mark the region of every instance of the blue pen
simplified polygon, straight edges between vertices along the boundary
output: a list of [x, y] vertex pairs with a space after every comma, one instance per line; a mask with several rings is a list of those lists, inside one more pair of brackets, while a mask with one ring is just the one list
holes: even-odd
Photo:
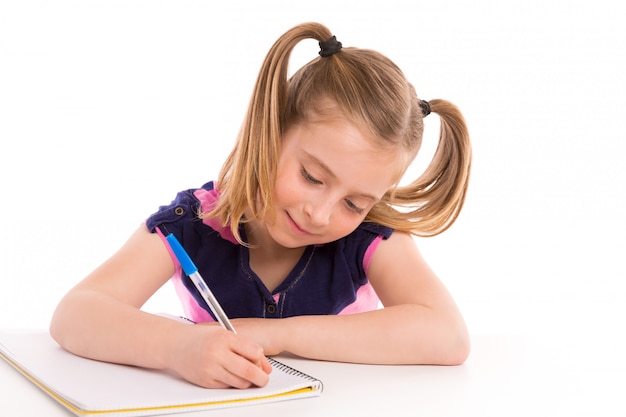
[[176, 237], [171, 233], [166, 236], [166, 238], [171, 248], [179, 262], [183, 270], [190, 278], [213, 313], [222, 327], [235, 333], [236, 332], [230, 321], [212, 292], [208, 287], [199, 273], [197, 268], [191, 259]]

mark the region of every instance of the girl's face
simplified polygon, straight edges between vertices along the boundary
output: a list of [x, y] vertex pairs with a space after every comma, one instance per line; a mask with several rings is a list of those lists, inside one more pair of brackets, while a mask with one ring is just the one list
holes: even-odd
[[397, 180], [404, 163], [399, 151], [383, 151], [373, 145], [373, 141], [348, 121], [338, 120], [295, 124], [284, 133], [274, 192], [275, 221], [266, 225], [271, 238], [281, 246], [292, 248], [334, 241], [351, 233], [363, 220], [373, 206]]

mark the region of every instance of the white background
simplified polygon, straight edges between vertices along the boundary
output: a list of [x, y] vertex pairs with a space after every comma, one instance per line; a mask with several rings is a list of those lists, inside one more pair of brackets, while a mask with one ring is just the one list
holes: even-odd
[[[324, 22], [344, 45], [377, 49], [399, 63], [423, 99], [445, 98], [457, 104], [465, 114], [472, 135], [474, 154], [472, 178], [466, 205], [455, 226], [439, 237], [417, 240], [424, 254], [456, 299], [473, 334], [526, 334], [538, 343], [529, 349], [544, 350], [563, 363], [587, 363], [589, 367], [624, 367], [624, 327], [624, 220], [626, 171], [624, 164], [626, 75], [626, 34], [623, 8], [618, 1], [435, 1], [423, 2], [375, 1], [257, 2], [161, 1], [0, 1], [0, 328], [46, 327], [57, 302], [67, 290], [118, 248], [147, 215], [171, 200], [179, 189], [196, 187], [215, 177], [237, 134], [261, 60], [275, 39], [291, 26], [304, 21]], [[178, 302], [169, 284], [146, 306], [147, 310], [178, 312]], [[436, 142], [438, 118], [426, 118], [426, 147], [413, 172], [418, 172]], [[317, 56], [316, 42], [304, 42], [298, 49], [294, 66]]]

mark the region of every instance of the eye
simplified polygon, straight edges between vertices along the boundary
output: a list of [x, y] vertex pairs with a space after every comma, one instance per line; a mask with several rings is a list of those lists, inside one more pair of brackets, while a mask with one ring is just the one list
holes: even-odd
[[315, 184], [318, 185], [323, 183], [308, 173], [304, 167], [303, 166], [300, 171], [301, 174], [306, 181], [312, 184]]
[[364, 209], [357, 206], [350, 200], [349, 199], [345, 199], [346, 207], [347, 205], [348, 209], [360, 215], [362, 215], [364, 211]]

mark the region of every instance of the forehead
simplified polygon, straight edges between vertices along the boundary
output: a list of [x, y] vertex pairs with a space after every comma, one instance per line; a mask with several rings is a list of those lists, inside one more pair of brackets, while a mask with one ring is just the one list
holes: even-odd
[[325, 171], [352, 192], [371, 195], [379, 199], [398, 181], [399, 177], [404, 170], [404, 156], [402, 152], [393, 148], [383, 148], [379, 145], [380, 141], [371, 137], [346, 120], [337, 118], [299, 123], [290, 127], [283, 136], [283, 155], [297, 158], [301, 163], [308, 164], [305, 168], [313, 167]]

